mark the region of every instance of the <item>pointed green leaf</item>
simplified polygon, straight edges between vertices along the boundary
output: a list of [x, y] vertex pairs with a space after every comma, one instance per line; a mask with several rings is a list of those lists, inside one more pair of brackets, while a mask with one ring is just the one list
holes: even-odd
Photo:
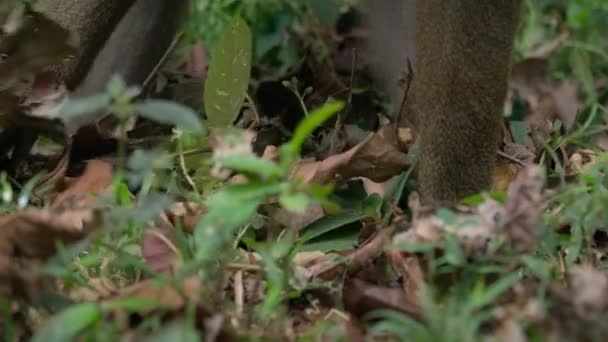
[[97, 304], [91, 303], [86, 303], [73, 306], [63, 311], [44, 324], [38, 331], [32, 341], [37, 342], [47, 341], [51, 342], [58, 341], [70, 341], [76, 337], [86, 328], [91, 326], [99, 321], [102, 315], [101, 310]]

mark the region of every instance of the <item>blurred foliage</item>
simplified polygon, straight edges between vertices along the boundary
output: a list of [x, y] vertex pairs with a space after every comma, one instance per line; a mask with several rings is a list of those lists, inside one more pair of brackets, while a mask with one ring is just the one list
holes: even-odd
[[606, 94], [597, 94], [595, 80], [605, 78], [608, 74], [608, 19], [608, 0], [525, 0], [525, 7], [526, 14], [517, 44], [517, 53], [521, 58], [534, 49], [556, 38], [561, 32], [566, 31], [571, 35], [565, 43], [551, 58], [552, 72], [555, 77], [568, 80], [578, 80], [582, 82], [584, 89], [584, 96], [587, 104], [598, 102], [607, 103]]
[[304, 32], [309, 28], [314, 27], [313, 23], [332, 24], [337, 19], [338, 15], [361, 0], [316, 0], [299, 2], [284, 0], [252, 0], [248, 1], [226, 0], [194, 0], [192, 4], [192, 16], [187, 28], [187, 36], [190, 41], [201, 40], [205, 42], [209, 50], [213, 50], [225, 28], [235, 14], [240, 14], [247, 22], [251, 28], [254, 39], [254, 63], [259, 66], [283, 72], [295, 66], [302, 56], [301, 44], [295, 40], [289, 32]]

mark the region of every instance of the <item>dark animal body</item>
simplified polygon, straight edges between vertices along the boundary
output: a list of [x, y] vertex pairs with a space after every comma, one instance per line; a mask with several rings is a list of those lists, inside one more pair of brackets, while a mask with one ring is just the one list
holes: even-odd
[[[488, 189], [491, 183], [499, 137], [503, 106], [507, 94], [513, 45], [521, 10], [521, 0], [374, 0], [369, 2], [371, 35], [370, 50], [373, 71], [391, 98], [394, 109], [401, 108], [398, 125], [403, 125], [407, 122], [414, 127], [420, 139], [421, 148], [420, 161], [417, 172], [423, 199], [428, 204], [450, 204], [461, 198]], [[404, 91], [396, 84], [403, 72], [407, 71], [408, 58], [413, 64], [413, 81], [404, 104], [400, 106]]]

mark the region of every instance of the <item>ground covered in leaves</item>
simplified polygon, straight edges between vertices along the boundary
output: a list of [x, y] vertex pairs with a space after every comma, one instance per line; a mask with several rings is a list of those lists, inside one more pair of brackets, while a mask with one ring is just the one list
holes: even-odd
[[[527, 17], [520, 32], [492, 193], [469, 197], [456, 207], [430, 210], [419, 203], [413, 171], [417, 154], [413, 132], [406, 128], [395, 129], [384, 98], [371, 83], [365, 28], [360, 25], [364, 14], [345, 1], [314, 1], [302, 6], [279, 0], [270, 5], [257, 0], [240, 6], [241, 18], [227, 1], [205, 2], [201, 13], [193, 13], [183, 42], [143, 90], [134, 90], [115, 77], [104, 94], [73, 100], [63, 86], [49, 84], [45, 70], [73, 52], [65, 31], [40, 15], [29, 16], [0, 42], [1, 117], [0, 151], [2, 159], [0, 233], [0, 331], [6, 341], [130, 340], [364, 340], [368, 338], [395, 340], [471, 341], [493, 336], [505, 340], [552, 339], [598, 340], [608, 336], [608, 275], [605, 271], [608, 234], [608, 134], [608, 47], [602, 39], [608, 31], [607, 23], [594, 17], [608, 14], [605, 3], [541, 1], [526, 8]], [[111, 113], [73, 135], [66, 134], [65, 120], [96, 111]], [[1, 7], [0, 23], [5, 28], [19, 20], [17, 14]], [[43, 24], [43, 34], [27, 31]]]

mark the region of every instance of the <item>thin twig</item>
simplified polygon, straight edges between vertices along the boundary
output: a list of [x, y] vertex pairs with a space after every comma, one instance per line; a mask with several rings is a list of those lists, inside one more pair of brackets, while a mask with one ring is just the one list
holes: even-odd
[[142, 89], [147, 87], [147, 86], [151, 81], [153, 77], [164, 63], [173, 51], [175, 47], [183, 35], [183, 32], [179, 32], [175, 37], [159, 61], [155, 66], [153, 70], [151, 71], [142, 85]]
[[518, 164], [523, 167], [527, 166], [529, 165], [519, 159], [509, 155], [501, 151], [497, 151], [497, 154], [502, 157], [511, 161]]

